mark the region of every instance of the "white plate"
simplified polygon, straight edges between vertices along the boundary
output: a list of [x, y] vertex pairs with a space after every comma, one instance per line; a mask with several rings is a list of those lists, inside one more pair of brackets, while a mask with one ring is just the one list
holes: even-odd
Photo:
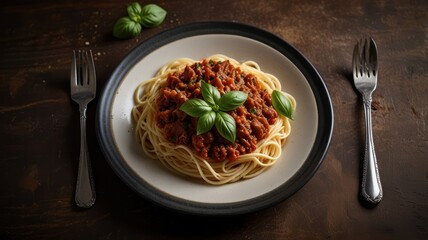
[[[142, 43], [129, 53], [117, 68], [108, 81], [100, 98], [97, 113], [97, 134], [99, 142], [107, 160], [119, 177], [133, 189], [148, 199], [167, 207], [184, 212], [205, 215], [228, 215], [252, 212], [275, 204], [289, 197], [304, 185], [313, 175], [321, 163], [329, 145], [333, 127], [333, 112], [328, 92], [319, 74], [303, 55], [290, 45], [271, 33], [246, 25], [236, 23], [211, 22], [207, 23], [196, 23], [178, 27], [159, 34]], [[249, 60], [256, 61], [264, 72], [271, 73], [279, 78], [283, 89], [295, 97], [297, 104], [295, 119], [292, 123], [292, 132], [287, 141], [280, 158], [273, 167], [255, 178], [221, 186], [214, 186], [197, 182], [170, 172], [157, 161], [145, 157], [135, 137], [131, 113], [133, 105], [133, 95], [136, 88], [142, 81], [149, 79], [164, 65], [174, 59], [185, 57], [199, 60], [214, 54], [223, 54], [236, 59], [241, 62]]]

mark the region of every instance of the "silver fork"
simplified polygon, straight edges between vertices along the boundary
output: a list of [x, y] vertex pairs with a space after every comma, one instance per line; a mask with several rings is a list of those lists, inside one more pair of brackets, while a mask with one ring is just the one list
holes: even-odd
[[96, 198], [93, 177], [87, 144], [86, 131], [86, 116], [87, 104], [95, 98], [96, 92], [96, 76], [94, 63], [91, 50], [90, 52], [78, 50], [76, 55], [76, 51], [73, 51], [73, 57], [71, 67], [71, 79], [70, 83], [71, 95], [72, 100], [79, 104], [80, 118], [81, 140], [78, 172], [76, 188], [75, 199], [77, 206], [87, 208], [93, 206]]
[[364, 161], [363, 166], [362, 189], [362, 196], [369, 202], [375, 204], [379, 203], [383, 197], [383, 193], [379, 175], [377, 161], [373, 142], [372, 127], [371, 114], [372, 92], [376, 89], [378, 72], [377, 55], [377, 48], [373, 38], [366, 38], [360, 40], [355, 46], [353, 54], [353, 75], [355, 87], [362, 94], [364, 105], [366, 131], [365, 136], [366, 141]]

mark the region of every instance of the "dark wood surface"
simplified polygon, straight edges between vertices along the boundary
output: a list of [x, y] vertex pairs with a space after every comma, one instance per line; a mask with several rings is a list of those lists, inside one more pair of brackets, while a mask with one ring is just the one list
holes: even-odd
[[[112, 27], [116, 19], [126, 14], [126, 1], [46, 1], [1, 1], [0, 9], [0, 239], [282, 239], [426, 239], [428, 232], [428, 138], [427, 130], [428, 100], [428, 4], [426, 0], [414, 1], [323, 1], [301, 0], [291, 1], [225, 0], [207, 1], [153, 1], [167, 10], [168, 14], [163, 24], [156, 28], [143, 30], [137, 38], [129, 40], [118, 40], [112, 37]], [[320, 169], [304, 187], [289, 199], [277, 205], [255, 213], [225, 218], [198, 217], [180, 214], [158, 206], [140, 197], [125, 185], [112, 171], [101, 152], [96, 139], [94, 127], [97, 99], [89, 105], [88, 126], [89, 145], [94, 168], [98, 200], [93, 208], [86, 210], [75, 208], [73, 200], [79, 151], [79, 118], [77, 105], [69, 99], [69, 78], [71, 54], [72, 49], [91, 48], [94, 52], [98, 78], [98, 94], [102, 89], [108, 78], [122, 58], [141, 42], [159, 32], [192, 22], [211, 20], [232, 21], [253, 25], [276, 34], [296, 47], [312, 62], [324, 79], [330, 93], [335, 115], [335, 125], [330, 148]], [[375, 207], [368, 207], [358, 198], [363, 150], [364, 125], [361, 99], [352, 85], [351, 60], [353, 47], [359, 37], [371, 35], [378, 43], [380, 68], [378, 88], [374, 94], [373, 117], [374, 136], [384, 192], [384, 200]]]

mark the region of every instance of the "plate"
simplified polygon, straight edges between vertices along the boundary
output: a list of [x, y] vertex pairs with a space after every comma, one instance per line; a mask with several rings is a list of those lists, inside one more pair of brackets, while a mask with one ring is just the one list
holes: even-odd
[[[107, 82], [99, 99], [96, 118], [97, 138], [107, 161], [118, 176], [132, 189], [144, 197], [162, 206], [182, 212], [201, 215], [233, 215], [247, 213], [263, 209], [283, 201], [304, 186], [317, 170], [322, 162], [330, 142], [333, 126], [333, 111], [329, 94], [321, 77], [307, 59], [295, 48], [277, 36], [264, 30], [244, 24], [228, 22], [201, 22], [181, 26], [163, 32], [141, 43], [127, 55], [117, 67]], [[131, 113], [133, 105], [133, 95], [136, 88], [142, 81], [152, 78], [163, 65], [174, 59], [185, 57], [198, 60], [216, 54], [223, 54], [241, 62], [249, 60], [256, 61], [264, 72], [271, 73], [280, 79], [283, 90], [293, 95], [298, 103], [292, 123], [292, 131], [282, 151], [281, 157], [273, 167], [255, 178], [219, 186], [213, 186], [186, 178], [173, 173], [161, 165], [159, 161], [147, 158], [136, 140]]]

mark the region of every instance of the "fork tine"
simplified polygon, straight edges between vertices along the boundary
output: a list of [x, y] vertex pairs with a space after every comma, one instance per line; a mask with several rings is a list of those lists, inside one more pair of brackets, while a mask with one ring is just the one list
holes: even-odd
[[76, 65], [77, 79], [77, 86], [80, 86], [82, 82], [82, 55], [81, 50], [78, 50], [77, 53]]
[[358, 45], [360, 44], [356, 44], [354, 48], [353, 55], [353, 71], [354, 77], [358, 77], [359, 67], [358, 69], [359, 63], [359, 49]]
[[77, 85], [77, 75], [76, 58], [76, 54], [75, 50], [73, 50], [73, 54], [71, 66], [71, 79], [70, 83], [72, 87], [73, 86]]
[[354, 76], [354, 77], [358, 77], [358, 66], [357, 68], [358, 60], [358, 44], [355, 44], [354, 50], [354, 54], [352, 54], [352, 65]]
[[363, 58], [362, 56], [363, 62], [363, 66], [364, 70], [363, 70], [365, 74], [369, 77], [370, 77], [370, 42], [369, 38], [364, 38], [363, 41]]
[[92, 91], [95, 91], [96, 87], [96, 75], [94, 61], [93, 57], [92, 52], [93, 51], [89, 50], [89, 55], [87, 59], [88, 75], [88, 83], [90, 86]]
[[83, 86], [88, 85], [88, 53], [86, 50], [82, 50], [80, 66], [81, 72], [80, 84]]
[[371, 37], [369, 38], [370, 44], [369, 50], [370, 54], [370, 63], [371, 68], [370, 70], [374, 77], [375, 76], [377, 75], [378, 62], [377, 64], [377, 47], [375, 42]]

